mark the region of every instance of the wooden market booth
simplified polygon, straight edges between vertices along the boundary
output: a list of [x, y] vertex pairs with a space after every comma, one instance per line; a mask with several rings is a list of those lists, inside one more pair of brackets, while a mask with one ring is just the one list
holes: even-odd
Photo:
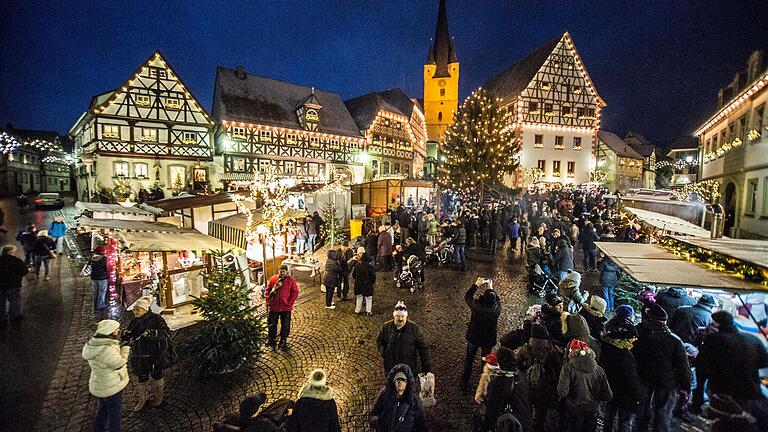
[[159, 213], [148, 209], [134, 206], [128, 207], [117, 204], [110, 204], [87, 202], [79, 201], [75, 203], [75, 207], [80, 210], [82, 215], [95, 219], [112, 219], [127, 220], [150, 221], [155, 221]]
[[[234, 196], [241, 193], [234, 191], [232, 192], [221, 192], [209, 195], [196, 195], [184, 194], [151, 202], [151, 206], [163, 211], [168, 216], [178, 218], [180, 226], [187, 228], [193, 228], [204, 234], [208, 234], [208, 222], [238, 213], [237, 204], [233, 201]], [[243, 205], [254, 207], [255, 203], [244, 201]]]
[[389, 207], [394, 203], [406, 204], [408, 196], [412, 196], [417, 204], [420, 198], [425, 198], [434, 206], [432, 195], [434, 192], [434, 186], [433, 182], [425, 180], [418, 180], [408, 179], [404, 177], [390, 177], [352, 185], [352, 205], [366, 204], [367, 208], [367, 217], [378, 217], [384, 215]]

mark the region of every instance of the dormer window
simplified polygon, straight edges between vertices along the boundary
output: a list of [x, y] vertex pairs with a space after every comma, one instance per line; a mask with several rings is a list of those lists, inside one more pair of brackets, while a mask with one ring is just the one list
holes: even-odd
[[136, 95], [135, 100], [136, 105], [144, 107], [146, 107], [150, 106], [151, 100], [149, 95]]
[[319, 122], [319, 116], [317, 110], [313, 109], [308, 109], [306, 112], [305, 119], [308, 121], [312, 121]]

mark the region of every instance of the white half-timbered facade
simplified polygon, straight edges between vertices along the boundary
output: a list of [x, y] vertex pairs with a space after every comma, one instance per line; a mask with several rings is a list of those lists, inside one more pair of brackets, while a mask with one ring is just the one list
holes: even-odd
[[267, 170], [272, 165], [281, 176], [314, 183], [326, 182], [332, 175], [341, 177], [346, 184], [361, 182], [363, 178], [363, 167], [359, 156], [365, 140], [338, 94], [264, 77], [248, 74], [240, 67], [236, 70], [218, 67], [214, 94], [213, 115], [217, 123], [215, 134], [215, 151], [217, 163], [224, 168], [218, 179], [225, 185], [231, 181], [252, 179], [255, 173]]
[[525, 168], [539, 168], [543, 173], [539, 181], [550, 183], [577, 184], [588, 182], [595, 163], [594, 153], [600, 121], [600, 111], [605, 105], [592, 82], [568, 32], [549, 42], [486, 82], [484, 88], [501, 99], [502, 103], [512, 110], [516, 139], [521, 141], [520, 168], [516, 174], [506, 180], [510, 186], [519, 187], [529, 183], [532, 179], [524, 179], [522, 173]]
[[142, 187], [148, 188], [158, 184], [166, 193], [185, 190], [207, 190], [213, 183], [213, 152], [212, 139], [213, 121], [158, 50], [119, 87], [112, 91], [93, 97], [90, 106], [69, 132], [75, 143], [75, 152], [78, 157], [76, 172], [80, 199], [87, 199], [96, 189], [113, 187], [117, 183], [127, 184], [135, 191]]

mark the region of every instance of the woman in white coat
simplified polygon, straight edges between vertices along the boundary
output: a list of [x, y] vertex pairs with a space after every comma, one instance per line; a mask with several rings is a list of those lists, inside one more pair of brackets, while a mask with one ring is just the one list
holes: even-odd
[[98, 323], [96, 332], [84, 347], [82, 353], [83, 358], [88, 361], [91, 371], [89, 386], [90, 393], [98, 399], [98, 405], [94, 428], [95, 431], [102, 431], [117, 432], [121, 431], [121, 415], [123, 396], [123, 391], [129, 381], [127, 363], [130, 346], [120, 346], [119, 333], [119, 323], [114, 320], [103, 320]]

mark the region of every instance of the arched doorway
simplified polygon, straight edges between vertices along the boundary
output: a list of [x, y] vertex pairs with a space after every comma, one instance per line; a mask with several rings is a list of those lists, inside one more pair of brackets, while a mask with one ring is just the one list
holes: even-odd
[[729, 182], [726, 186], [724, 196], [724, 225], [723, 233], [727, 236], [731, 236], [731, 229], [735, 224], [737, 196], [736, 186], [733, 182]]

